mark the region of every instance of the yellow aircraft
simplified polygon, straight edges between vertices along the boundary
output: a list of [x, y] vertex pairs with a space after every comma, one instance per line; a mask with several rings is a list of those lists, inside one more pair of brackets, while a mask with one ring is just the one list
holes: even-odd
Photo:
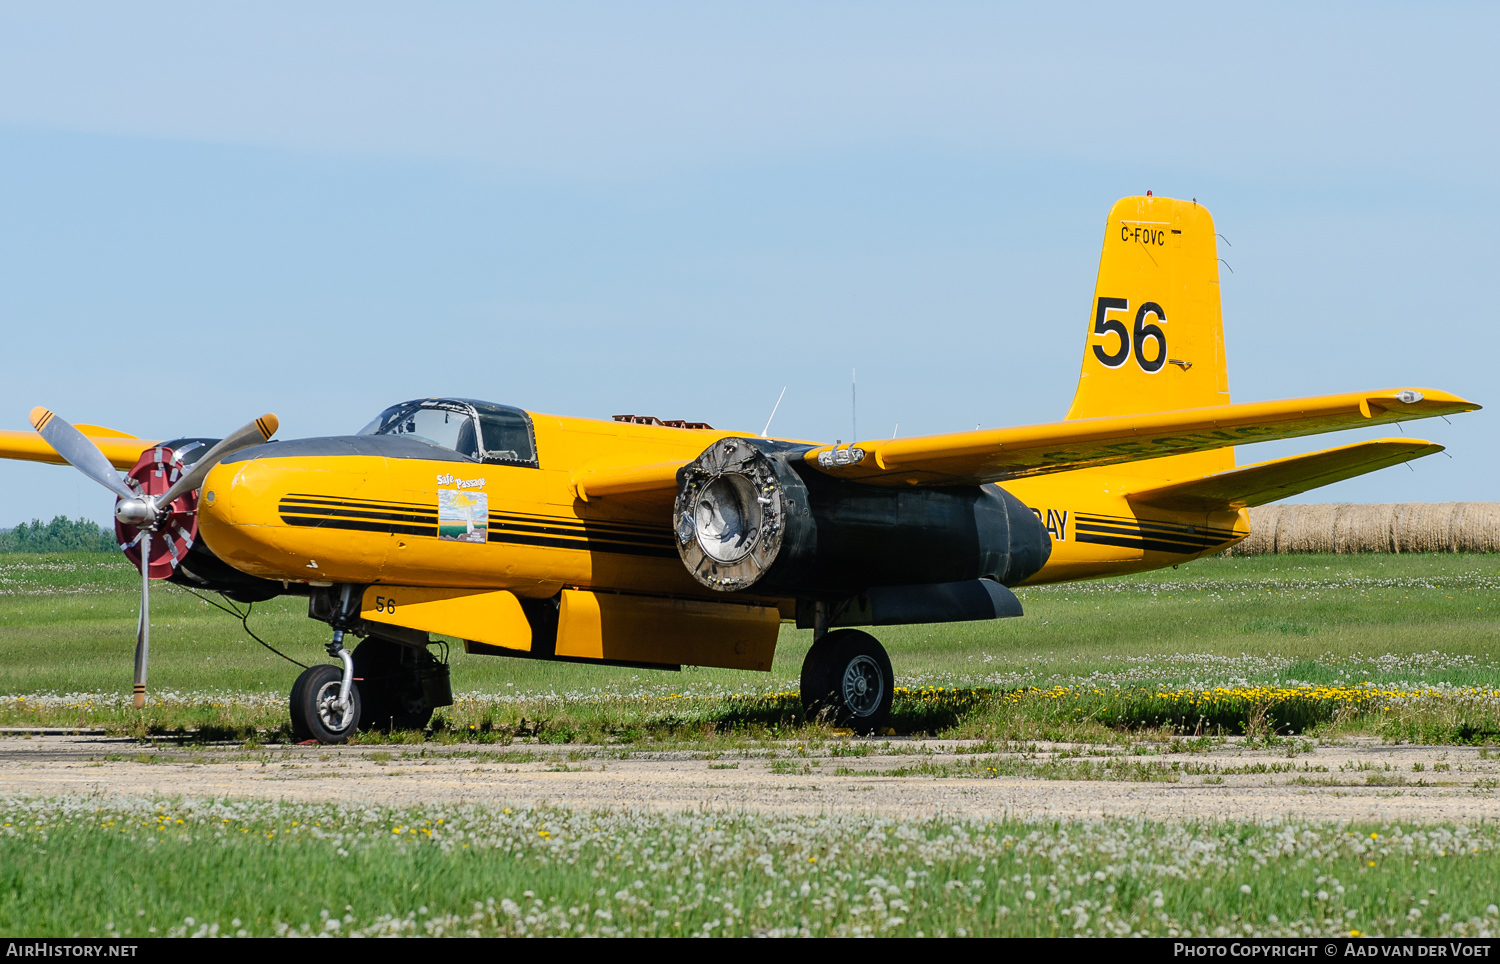
[[1218, 552], [1249, 534], [1247, 508], [1440, 451], [1443, 446], [1412, 438], [1382, 439], [1236, 468], [1234, 446], [1476, 410], [1476, 403], [1429, 388], [1398, 388], [1266, 402], [1230, 403], [1222, 329], [1215, 228], [1208, 210], [1192, 202], [1146, 196], [1121, 199], [1109, 212], [1076, 396], [1063, 421], [1022, 427], [828, 445], [716, 430], [705, 424], [623, 415], [607, 421], [555, 416], [461, 398], [428, 398], [393, 405], [355, 435], [271, 442], [278, 420], [267, 414], [227, 438], [150, 441], [32, 411], [33, 432], [0, 432], [0, 456], [71, 464], [115, 492], [118, 539], [143, 576], [135, 678], [136, 706], [144, 700], [149, 644], [148, 582], [163, 578], [246, 602], [290, 593], [309, 597], [309, 616], [330, 624], [333, 659], [304, 671], [290, 692], [293, 727], [300, 738], [341, 743], [360, 726], [420, 726], [452, 698], [447, 669], [429, 633], [461, 638], [469, 653], [671, 669], [687, 664], [769, 671], [783, 619], [815, 632], [800, 678], [806, 712], [868, 733], [884, 725], [894, 693], [892, 664], [876, 638], [854, 627], [999, 618], [1022, 614], [1012, 587], [1150, 570]]

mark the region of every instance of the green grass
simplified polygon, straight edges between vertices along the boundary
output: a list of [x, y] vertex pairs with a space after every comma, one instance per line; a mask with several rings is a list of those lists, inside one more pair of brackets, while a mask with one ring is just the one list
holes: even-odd
[[[1500, 687], [1500, 665], [1491, 656], [1500, 621], [1500, 557], [1459, 555], [1213, 557], [1174, 569], [1109, 580], [1020, 590], [1028, 615], [1016, 620], [878, 629], [902, 683], [925, 693], [898, 700], [894, 724], [901, 732], [959, 731], [1003, 738], [1094, 729], [1193, 726], [1154, 707], [1148, 689], [1194, 685], [1390, 684]], [[77, 699], [2, 704], [0, 723], [101, 724], [137, 734], [192, 729], [232, 736], [285, 728], [284, 696], [300, 669], [251, 642], [238, 621], [168, 583], [153, 585], [152, 692], [173, 697], [141, 716], [119, 704], [129, 693], [138, 577], [122, 558], [75, 555], [0, 557], [0, 691], [11, 695], [88, 694]], [[812, 634], [785, 626], [771, 674], [698, 668], [672, 673], [452, 654], [454, 690], [472, 696], [438, 717], [440, 739], [704, 739], [735, 725], [770, 734], [801, 726], [795, 681]], [[250, 625], [259, 635], [302, 662], [325, 661], [326, 625], [305, 618], [305, 601], [289, 597], [256, 606]], [[1029, 709], [1020, 715], [995, 705], [988, 693], [1054, 685], [1097, 686], [1145, 694], [1115, 713], [1074, 701], [1068, 715]], [[1468, 715], [1437, 720], [1409, 719], [1401, 738], [1470, 738], [1500, 729], [1500, 721]], [[1306, 717], [1272, 721], [1281, 732], [1329, 723], [1333, 710], [1318, 709]], [[1243, 733], [1249, 713], [1238, 708], [1208, 726]]]
[[1154, 935], [1491, 935], [1500, 931], [1500, 830], [1492, 826], [1355, 826], [1291, 823], [1166, 825], [1142, 820], [1039, 822], [791, 815], [602, 813], [461, 806], [420, 810], [274, 803], [62, 798], [0, 802], [0, 934], [29, 936], [265, 935], [311, 933], [351, 935], [830, 935], [955, 936]]
[[[1054, 935], [1492, 935], [1500, 932], [1500, 827], [1447, 825], [1347, 827], [1312, 823], [1163, 824], [1137, 820], [1047, 822], [600, 812], [453, 807], [413, 810], [261, 801], [0, 799], [0, 932], [9, 935], [377, 934]], [[1500, 626], [1500, 559], [1481, 555], [1210, 558], [1178, 569], [1100, 582], [1022, 590], [1027, 617], [990, 623], [879, 629], [903, 685], [893, 719], [899, 729], [982, 740], [954, 763], [914, 759], [892, 776], [1213, 782], [1241, 772], [1277, 772], [1312, 786], [1403, 786], [1438, 778], [1434, 772], [1329, 773], [1307, 761], [1308, 738], [1362, 730], [1388, 739], [1478, 743], [1500, 741], [1500, 662], [1490, 655]], [[195, 729], [198, 737], [286, 738], [285, 694], [298, 671], [249, 640], [239, 622], [171, 586], [155, 585], [152, 691], [167, 697], [141, 714], [127, 708], [138, 576], [116, 557], [0, 556], [0, 723], [99, 724], [138, 735]], [[457, 705], [440, 713], [434, 731], [362, 738], [372, 743], [562, 741], [689, 745], [712, 758], [758, 740], [798, 739], [800, 750], [772, 756], [773, 773], [845, 775], [867, 771], [871, 742], [847, 742], [801, 719], [795, 681], [811, 633], [785, 628], [771, 675], [712, 670], [665, 673], [453, 655]], [[299, 660], [322, 661], [326, 626], [307, 619], [301, 599], [257, 605], [251, 627]], [[1254, 771], [1196, 755], [1236, 733], [1286, 752]], [[1049, 737], [1093, 746], [1040, 759], [996, 753]], [[534, 760], [532, 750], [479, 746], [463, 751], [488, 762]], [[372, 761], [399, 766], [407, 750], [373, 750]]]

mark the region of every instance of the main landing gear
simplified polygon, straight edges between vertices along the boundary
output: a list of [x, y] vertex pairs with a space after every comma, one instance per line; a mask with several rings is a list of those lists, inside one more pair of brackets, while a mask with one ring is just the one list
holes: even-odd
[[353, 655], [357, 685], [363, 701], [361, 716], [358, 725], [360, 729], [401, 730], [424, 729], [430, 721], [435, 707], [452, 704], [448, 666], [424, 648], [420, 649], [377, 636], [370, 636], [360, 643]]
[[890, 714], [894, 693], [894, 676], [889, 658], [880, 642], [867, 633], [852, 628], [828, 632], [821, 617], [815, 632], [815, 642], [805, 658], [801, 673], [801, 698], [808, 720], [824, 720], [836, 726], [850, 728], [863, 735], [874, 734], [885, 726]]

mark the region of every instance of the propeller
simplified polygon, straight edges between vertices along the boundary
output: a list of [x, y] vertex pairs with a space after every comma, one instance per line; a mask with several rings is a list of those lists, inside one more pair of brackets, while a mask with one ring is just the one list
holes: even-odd
[[140, 566], [142, 581], [134, 680], [134, 707], [144, 707], [150, 633], [149, 604], [149, 581], [169, 577], [197, 535], [196, 492], [212, 468], [225, 458], [241, 450], [268, 441], [280, 424], [275, 414], [264, 415], [221, 440], [189, 466], [184, 465], [181, 455], [162, 445], [146, 449], [124, 481], [98, 446], [71, 424], [41, 406], [31, 411], [30, 423], [65, 460], [87, 476], [116, 494], [116, 532], [128, 557]]

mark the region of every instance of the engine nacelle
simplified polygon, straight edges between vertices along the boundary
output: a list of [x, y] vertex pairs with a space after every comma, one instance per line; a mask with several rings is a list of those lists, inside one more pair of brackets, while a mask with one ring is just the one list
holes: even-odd
[[1051, 552], [1050, 538], [1035, 513], [995, 485], [939, 488], [900, 488], [860, 484], [832, 478], [804, 464], [803, 455], [812, 447], [746, 437], [719, 439], [681, 471], [673, 521], [679, 555], [699, 583], [720, 591], [756, 590], [801, 595], [848, 595], [871, 587], [956, 582], [986, 577], [1011, 587], [1040, 569]]

